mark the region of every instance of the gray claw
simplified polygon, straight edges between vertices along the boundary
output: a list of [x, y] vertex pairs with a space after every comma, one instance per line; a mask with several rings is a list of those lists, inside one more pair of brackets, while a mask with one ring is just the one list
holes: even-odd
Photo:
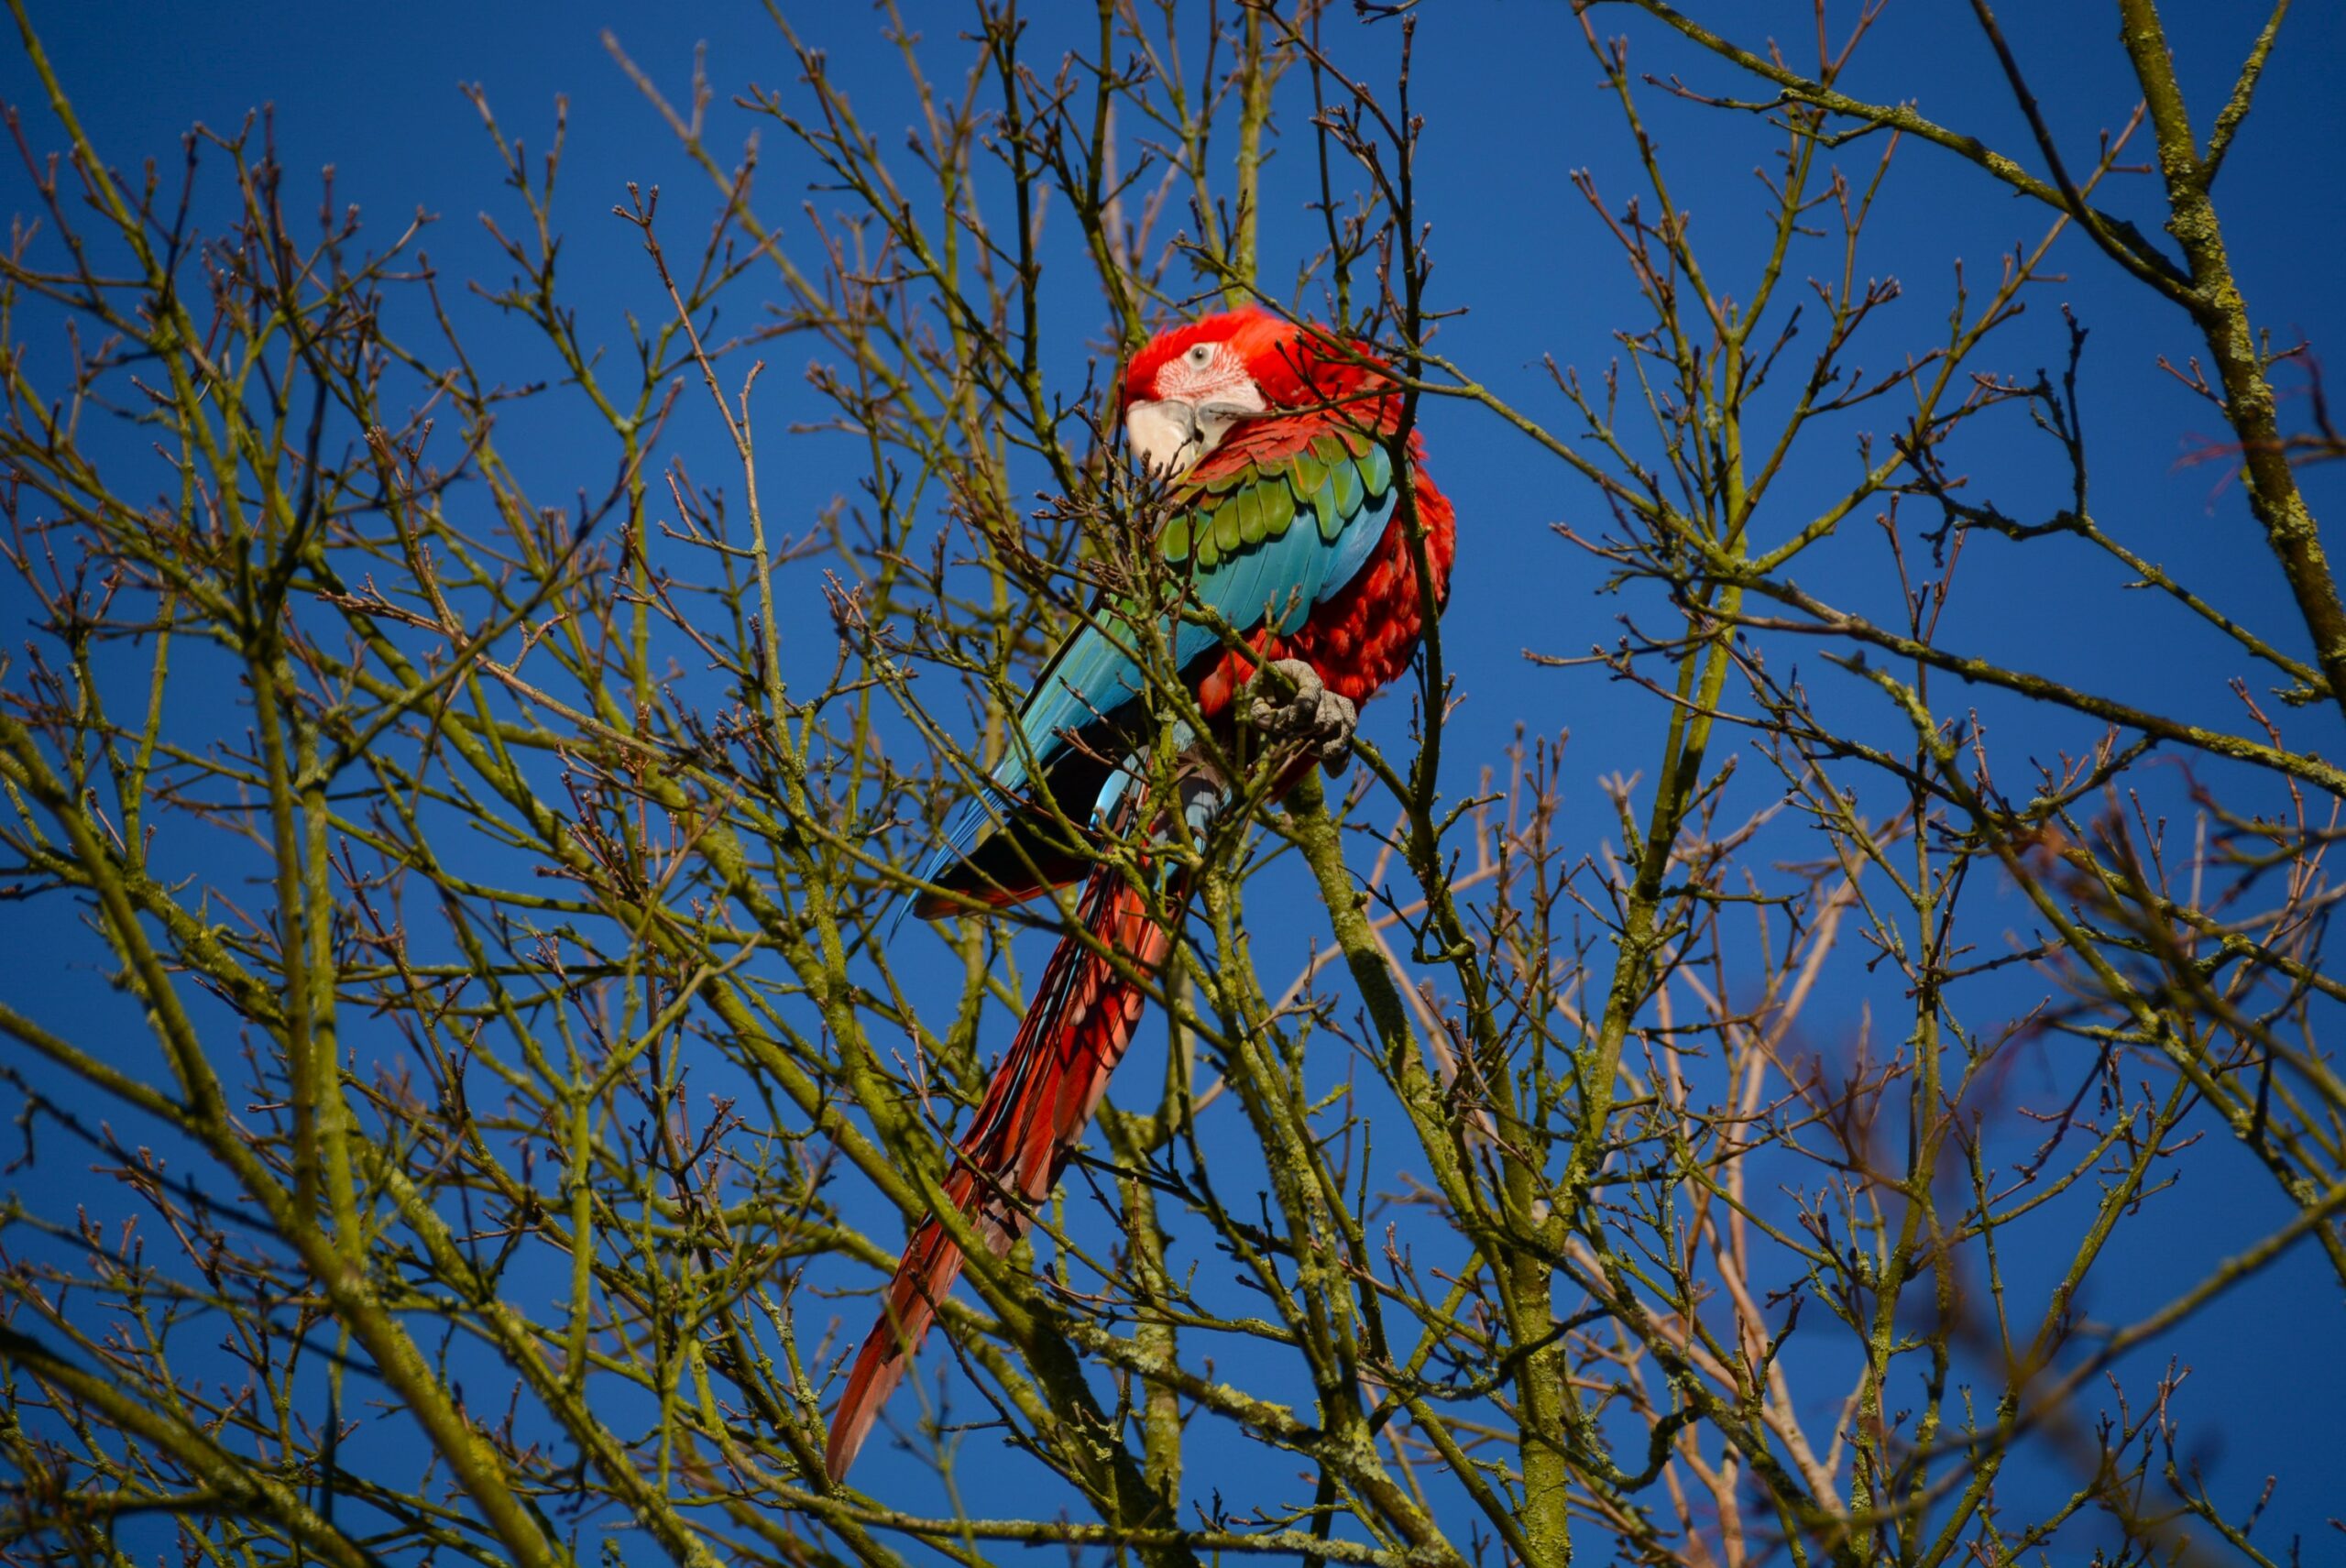
[[[1312, 665], [1301, 659], [1286, 659], [1268, 666], [1286, 680], [1257, 678], [1249, 685], [1245, 720], [1271, 740], [1295, 739], [1315, 755], [1331, 775], [1341, 773], [1348, 763], [1357, 720], [1355, 704], [1328, 688]], [[1291, 684], [1292, 696], [1283, 689]]]

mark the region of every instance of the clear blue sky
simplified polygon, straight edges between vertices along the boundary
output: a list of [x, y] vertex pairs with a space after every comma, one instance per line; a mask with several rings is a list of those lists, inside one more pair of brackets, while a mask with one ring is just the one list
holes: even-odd
[[[513, 210], [461, 81], [483, 84], [509, 133], [544, 145], [556, 93], [569, 96], [569, 144], [558, 215], [567, 229], [565, 272], [588, 338], [623, 345], [623, 313], [661, 313], [633, 233], [608, 214], [628, 181], [666, 187], [676, 224], [705, 222], [707, 189], [602, 49], [605, 27], [675, 96], [705, 39], [720, 148], [751, 125], [724, 101], [750, 82], [787, 89], [796, 70], [755, 5], [470, 4], [327, 5], [255, 0], [233, 6], [31, 0], [35, 19], [96, 142], [119, 168], [152, 154], [170, 165], [191, 122], [232, 126], [253, 105], [273, 104], [290, 191], [330, 162], [339, 199], [362, 204], [378, 234], [421, 208], [441, 219], [426, 247], [447, 274], [505, 278], [474, 216]], [[1625, 269], [1562, 176], [1586, 165], [1617, 201], [1635, 189], [1628, 147], [1562, 4], [1454, 2], [1421, 12], [1424, 202], [1438, 254], [1437, 304], [1472, 306], [1442, 345], [1518, 400], [1562, 421], [1538, 361], [1602, 367], [1616, 327], [1637, 319]], [[1610, 830], [1595, 780], [1650, 764], [1661, 716], [1649, 701], [1594, 672], [1536, 672], [1520, 651], [1576, 653], [1613, 638], [1624, 601], [1598, 598], [1587, 561], [1549, 534], [1551, 521], [1597, 522], [1594, 496], [1487, 421], [1437, 406], [1426, 415], [1435, 469], [1459, 507], [1463, 543], [1446, 655], [1469, 695], [1451, 755], [1468, 764], [1495, 755], [1513, 724], [1571, 732], [1572, 828], [1592, 845]], [[2199, 349], [2188, 323], [2072, 242], [2064, 283], [2043, 292], [1997, 362], [2021, 373], [2059, 363], [2063, 302], [2093, 331], [2084, 380], [2099, 516], [2149, 557], [2188, 565], [2198, 587], [2262, 626], [2293, 625], [2283, 586], [2236, 491], [2176, 459], [2216, 419], [2154, 364]], [[2282, 1472], [2268, 1531], [2304, 1534], [2312, 1561], [2339, 1544], [2323, 1522], [2346, 1493], [2337, 1287], [2316, 1257], [2299, 1255], [2130, 1368], [2176, 1354], [2197, 1368], [2188, 1406], [2214, 1476], [2242, 1501], [2270, 1469]], [[2228, 236], [2253, 310], [2276, 336], [2304, 335], [2345, 366], [2346, 19], [2335, 5], [2300, 5], [2223, 184]], [[1947, 635], [2093, 687], [2204, 718], [2227, 717], [2234, 659], [2117, 591], [2117, 577], [2081, 554], [1979, 541]], [[2043, 210], [1999, 194], [1976, 170], [1913, 147], [1873, 232], [1874, 271], [1899, 274], [1909, 291], [1887, 345], [1925, 342], [1946, 309], [1952, 257], [1985, 274], [2014, 242], [2042, 230]], [[1862, 96], [1904, 98], [2018, 152], [2027, 138], [1963, 0], [1897, 0], [1848, 85]], [[2268, 1182], [2235, 1150], [2212, 1150], [2163, 1203], [2156, 1246], [2134, 1243], [2099, 1282], [2095, 1316], [2136, 1316], [2283, 1214]], [[2093, 0], [2014, 1], [2005, 23], [2074, 159], [2132, 108], [2111, 6]], [[1761, 150], [1739, 125], [1647, 94], [1681, 202], [1731, 258], [1761, 194], [1750, 174]], [[911, 115], [877, 20], [858, 4], [786, 5], [883, 137]], [[2165, 5], [2202, 124], [2262, 16], [2243, 0]], [[9, 1000], [71, 1017], [81, 1006], [51, 961], [85, 953], [39, 918], [0, 905], [0, 933], [15, 943]], [[1974, 446], [1971, 466], [2014, 510], [2047, 511], [2062, 500], [2047, 447], [2012, 422], [2009, 454]], [[769, 514], [809, 514], [853, 480], [833, 455], [770, 465]], [[809, 172], [772, 126], [763, 137], [765, 211], [788, 216]], [[2010, 712], [1999, 738], [2012, 758], [2077, 745], [2086, 728]], [[541, 428], [521, 444], [524, 471], [555, 497], [576, 455], [560, 428]], [[35, 146], [57, 144], [14, 43], [0, 54], [0, 94], [22, 108]], [[1644, 41], [1636, 64], [1733, 92], [1746, 86], [1696, 57]], [[1295, 207], [1269, 213], [1266, 281], [1290, 274], [1308, 230]], [[1358, 35], [1340, 5], [1329, 23], [1373, 81], [1393, 30]], [[2346, 528], [2344, 465], [2308, 475], [2316, 512]], [[1826, 494], [1848, 455], [1820, 447], [1787, 488]], [[2329, 708], [2290, 717], [2298, 743], [2342, 754]], [[907, 6], [944, 49], [965, 24], [958, 6]], [[14, 162], [0, 170], [0, 208], [29, 210], [32, 193]], [[1040, 40], [1090, 7], [1032, 5]], [[1896, 1003], [1880, 990], [1837, 999], [1840, 1022]], [[1764, 7], [1786, 39], [1805, 37], [1805, 5]], [[875, 1450], [859, 1481], [885, 1494], [896, 1459]], [[1883, 584], [1858, 575], [1819, 586], [1878, 600]], [[1080, 386], [1081, 345], [1071, 335], [1056, 372]], [[1761, 5], [1692, 5], [1737, 27]], [[781, 385], [767, 430], [808, 404]], [[471, 304], [468, 328], [492, 345], [505, 330]], [[2122, 211], [2151, 212], [2141, 186], [2111, 198]], [[1373, 732], [1398, 738], [1398, 704], [1373, 719]], [[0, 636], [20, 635], [0, 584]], [[2034, 1091], [2072, 1079], [2051, 1062]]]

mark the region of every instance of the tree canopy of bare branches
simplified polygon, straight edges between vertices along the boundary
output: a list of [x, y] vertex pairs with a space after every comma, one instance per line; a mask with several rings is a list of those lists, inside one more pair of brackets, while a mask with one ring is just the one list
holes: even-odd
[[[280, 160], [266, 116], [161, 149], [102, 146], [75, 106], [127, 83], [66, 80], [11, 0], [30, 99], [9, 106], [16, 223], [0, 266], [0, 893], [16, 947], [0, 992], [10, 1193], [0, 1212], [0, 1562], [1093, 1563], [2276, 1564], [2320, 1554], [2328, 1439], [2256, 1429], [2257, 1390], [2192, 1380], [2209, 1322], [2248, 1301], [2322, 1378], [2346, 1273], [2346, 1104], [2325, 943], [2346, 773], [2346, 624], [2319, 500], [2340, 443], [2296, 301], [2262, 297], [2235, 164], [2311, 156], [2258, 100], [2293, 60], [2289, 9], [2189, 35], [2153, 0], [2098, 0], [2092, 39], [2124, 100], [2082, 105], [2033, 18], [1942, 5], [1996, 90], [1946, 94], [1887, 0], [1770, 6], [1583, 0], [1527, 22], [1556, 94], [1604, 114], [1611, 154], [1445, 141], [1461, 80], [1428, 64], [1491, 34], [1462, 7], [1288, 0], [976, 1], [921, 16], [773, 4], [764, 55], [669, 76], [610, 37], [608, 62], [689, 184], [576, 167], [475, 88], [481, 151], [507, 181], [477, 276], [445, 269], [429, 221], [387, 222]], [[898, 925], [911, 867], [1002, 751], [1040, 659], [1113, 587], [1148, 598], [1165, 500], [1121, 451], [1110, 391], [1122, 356], [1168, 322], [1246, 302], [1354, 334], [1389, 365], [1461, 517], [1458, 596], [1339, 780], [1238, 779], [1243, 808], [1198, 845], [1104, 844], [1108, 864], [1191, 855], [1198, 899], [1085, 1152], [1010, 1257], [973, 1261], [863, 1468], [824, 1477], [825, 1414], [906, 1232], [939, 1204], [953, 1149], [1069, 907]], [[2181, 530], [2106, 506], [2098, 386], [2161, 375], [2195, 401], [2171, 434], [2206, 512]], [[1531, 222], [1578, 236], [1464, 269], [1466, 160], [1506, 155]], [[1486, 323], [1500, 274], [1583, 322], [1593, 356]], [[585, 311], [565, 236], [589, 225], [624, 257]], [[1547, 618], [1494, 629], [1475, 582], [1532, 583]], [[1757, 168], [1739, 206], [1687, 204], [1703, 164]], [[2063, 637], [2006, 612], [2015, 580], [2065, 599]], [[1166, 712], [1188, 698], [1160, 644], [1149, 666]], [[2019, 237], [1964, 254], [1967, 214]]]

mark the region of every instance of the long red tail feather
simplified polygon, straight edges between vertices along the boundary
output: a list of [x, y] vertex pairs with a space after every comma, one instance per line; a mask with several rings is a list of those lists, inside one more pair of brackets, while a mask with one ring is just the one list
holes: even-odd
[[[1146, 997], [1116, 966], [1070, 932], [1054, 949], [1018, 1035], [995, 1071], [975, 1121], [963, 1139], [945, 1191], [999, 1257], [1007, 1253], [1026, 1226], [1026, 1212], [1046, 1199], [1065, 1168], [1135, 1033]], [[963, 1254], [940, 1223], [932, 1217], [913, 1235], [888, 1289], [881, 1316], [861, 1347], [832, 1420], [825, 1468], [834, 1481], [844, 1477], [963, 1266]], [[1079, 903], [1078, 914], [1097, 941], [1143, 975], [1157, 972], [1171, 941], [1124, 871], [1105, 864], [1092, 871]]]

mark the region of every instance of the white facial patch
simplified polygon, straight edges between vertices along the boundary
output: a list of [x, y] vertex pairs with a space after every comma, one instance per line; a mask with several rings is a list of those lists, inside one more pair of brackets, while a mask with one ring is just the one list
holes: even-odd
[[1152, 386], [1157, 399], [1180, 401], [1195, 406], [1236, 383], [1251, 380], [1241, 359], [1223, 343], [1199, 343], [1166, 362], [1158, 368]]
[[1146, 472], [1176, 477], [1219, 445], [1240, 420], [1266, 411], [1264, 396], [1242, 360], [1225, 343], [1196, 344], [1161, 367], [1154, 378], [1155, 400], [1133, 403], [1125, 415], [1126, 433], [1135, 456]]

